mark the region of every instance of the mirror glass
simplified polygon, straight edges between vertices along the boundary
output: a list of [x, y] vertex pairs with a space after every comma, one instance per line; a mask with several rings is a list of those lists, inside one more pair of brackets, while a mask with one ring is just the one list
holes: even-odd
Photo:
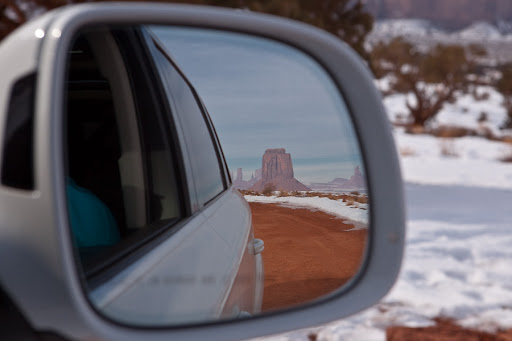
[[166, 26], [137, 26], [94, 29], [79, 33], [69, 50], [65, 89], [64, 124], [68, 217], [78, 262], [83, 272], [89, 298], [97, 310], [113, 320], [139, 326], [163, 326], [199, 323], [222, 319], [243, 318], [313, 302], [344, 287], [358, 272], [364, 260], [369, 226], [369, 202], [363, 158], [346, 103], [328, 73], [310, 56], [291, 46], [265, 38], [216, 30]]

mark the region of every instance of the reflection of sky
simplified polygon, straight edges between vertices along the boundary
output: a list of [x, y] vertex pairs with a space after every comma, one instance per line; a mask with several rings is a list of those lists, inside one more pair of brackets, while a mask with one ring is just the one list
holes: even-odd
[[212, 117], [230, 169], [235, 172], [238, 167], [244, 168], [244, 179], [248, 179], [253, 171], [261, 167], [261, 158], [266, 149], [283, 147], [291, 154], [296, 178], [305, 183], [316, 182], [326, 182], [338, 177], [350, 178], [356, 165], [361, 166], [361, 159], [347, 110], [332, 82], [318, 64], [308, 56], [289, 46], [269, 40], [245, 35], [202, 29], [164, 27], [153, 30], [180, 66], [197, 90]]

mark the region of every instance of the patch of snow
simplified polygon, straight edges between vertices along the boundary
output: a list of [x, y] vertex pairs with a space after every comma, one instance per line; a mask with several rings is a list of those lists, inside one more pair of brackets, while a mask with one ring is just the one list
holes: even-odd
[[430, 22], [426, 20], [416, 19], [393, 19], [387, 20], [377, 21], [374, 25], [374, 27], [370, 35], [374, 35], [394, 37], [399, 36], [416, 36], [437, 35], [442, 33], [442, 31], [434, 27]]
[[496, 26], [486, 22], [477, 22], [462, 30], [455, 33], [455, 37], [457, 38], [474, 41], [489, 40], [498, 40], [503, 38], [502, 34]]
[[368, 223], [368, 204], [363, 204], [355, 202], [349, 206], [340, 199], [338, 200], [333, 200], [323, 197], [296, 197], [292, 196], [286, 197], [244, 195], [245, 199], [249, 202], [264, 203], [276, 203], [288, 207], [304, 208], [312, 210], [318, 210], [352, 222], [357, 224], [355, 229], [366, 228]]

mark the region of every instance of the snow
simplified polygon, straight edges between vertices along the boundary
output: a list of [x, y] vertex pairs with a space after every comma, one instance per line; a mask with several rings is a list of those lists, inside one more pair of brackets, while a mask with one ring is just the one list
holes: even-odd
[[384, 35], [389, 36], [420, 36], [436, 34], [442, 34], [442, 31], [435, 28], [433, 26], [430, 22], [426, 20], [416, 19], [393, 19], [387, 20], [377, 21], [374, 26], [373, 30], [370, 34]]
[[[458, 138], [438, 138], [431, 135], [423, 134], [414, 135], [405, 133], [404, 128], [394, 127], [394, 135], [398, 151], [401, 156], [401, 163], [404, 180], [410, 183], [444, 185], [457, 185], [512, 189], [512, 164], [501, 162], [502, 159], [512, 156], [512, 144], [489, 140], [481, 137], [469, 136]], [[477, 87], [477, 94], [488, 94], [488, 98], [484, 100], [475, 100], [472, 95], [459, 96], [455, 103], [446, 105], [430, 125], [431, 128], [446, 126], [467, 128], [481, 134], [489, 132], [498, 137], [510, 135], [510, 131], [505, 131], [500, 129], [506, 119], [506, 111], [502, 106], [503, 98], [494, 88], [486, 86]], [[410, 95], [396, 94], [384, 98], [384, 104], [387, 109], [389, 119], [393, 122], [404, 123], [408, 121], [406, 103], [407, 99], [412, 102]], [[386, 88], [388, 80], [377, 81], [377, 87]], [[485, 122], [478, 122], [483, 112], [487, 113]]]
[[510, 23], [506, 22], [502, 22], [497, 25], [486, 22], [476, 22], [469, 26], [458, 31], [450, 32], [441, 29], [431, 22], [427, 20], [417, 19], [389, 19], [376, 22], [368, 37], [369, 41], [375, 41], [382, 37], [388, 39], [399, 36], [408, 38], [423, 39], [432, 38], [447, 42], [481, 42], [485, 40], [503, 41], [511, 39], [511, 33]]
[[[405, 193], [408, 219], [405, 254], [401, 272], [396, 284], [389, 294], [373, 307], [351, 317], [326, 325], [265, 338], [266, 341], [309, 340], [308, 335], [315, 333], [318, 340], [384, 340], [387, 326], [398, 325], [416, 327], [434, 325], [433, 318], [444, 317], [453, 319], [460, 325], [490, 332], [512, 328], [512, 244], [510, 205], [512, 198], [512, 163], [503, 163], [499, 159], [512, 154], [512, 145], [477, 137], [468, 137], [448, 139], [437, 138], [430, 135], [413, 135], [405, 133], [403, 128], [395, 127], [393, 131], [398, 150], [405, 184]], [[481, 111], [485, 111], [488, 117], [485, 126], [498, 136], [512, 133], [498, 129], [506, 118], [499, 94], [491, 88], [481, 88], [477, 90], [488, 92], [489, 98], [478, 101], [469, 96], [461, 97], [456, 103], [445, 107], [433, 125], [452, 125], [481, 130], [482, 124], [477, 121]], [[393, 95], [384, 99], [390, 120], [394, 122], [406, 119], [405, 95]], [[377, 82], [379, 86], [386, 86], [385, 80]]]
[[456, 33], [455, 32], [455, 37], [463, 39], [476, 40], [483, 40], [485, 39], [498, 40], [502, 38], [502, 34], [497, 27], [491, 24], [484, 22], [476, 22], [470, 26]]
[[368, 204], [363, 204], [355, 202], [348, 207], [341, 199], [337, 200], [332, 200], [328, 198], [310, 197], [294, 197], [260, 196], [246, 195], [245, 198], [248, 202], [265, 203], [274, 203], [293, 208], [306, 208], [312, 210], [319, 210], [347, 220], [351, 222], [360, 223], [356, 225], [359, 228], [365, 226], [368, 222]]

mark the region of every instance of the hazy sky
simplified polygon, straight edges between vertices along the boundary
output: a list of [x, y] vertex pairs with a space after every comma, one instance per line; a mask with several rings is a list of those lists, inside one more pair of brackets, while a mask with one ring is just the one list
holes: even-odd
[[191, 28], [166, 27], [153, 29], [159, 38], [195, 87], [211, 115], [231, 171], [239, 167], [243, 168], [245, 181], [256, 169], [261, 168], [261, 159], [265, 150], [271, 148], [284, 148], [291, 154], [296, 178], [307, 184], [311, 182], [327, 182], [337, 177], [350, 178], [356, 165], [363, 170], [361, 158], [350, 119], [343, 101], [330, 78], [320, 66], [307, 55], [289, 46], [266, 39], [233, 33]]

